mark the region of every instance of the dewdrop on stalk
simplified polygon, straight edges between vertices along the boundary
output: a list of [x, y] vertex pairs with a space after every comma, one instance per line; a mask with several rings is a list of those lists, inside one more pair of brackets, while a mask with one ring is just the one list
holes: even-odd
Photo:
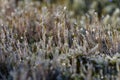
[[64, 10], [68, 9], [66, 8], [68, 7], [64, 6]]
[[93, 27], [92, 32], [95, 32], [97, 30], [94, 28]]

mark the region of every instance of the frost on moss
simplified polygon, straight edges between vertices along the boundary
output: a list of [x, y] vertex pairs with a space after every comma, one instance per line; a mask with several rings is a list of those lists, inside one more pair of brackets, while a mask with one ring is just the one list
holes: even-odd
[[[45, 1], [41, 2], [32, 0], [19, 1], [16, 6], [10, 4], [15, 4], [14, 0], [10, 2], [2, 0], [1, 1], [0, 12], [0, 79], [4, 80], [8, 79], [9, 80], [54, 80], [89, 80], [87, 79], [94, 80], [102, 79], [105, 80], [114, 80], [119, 79], [120, 67], [120, 62], [119, 58], [120, 54], [120, 33], [119, 35], [120, 30], [119, 25], [120, 27], [120, 9], [115, 6], [109, 9], [115, 8], [111, 13], [107, 12], [106, 7], [109, 6], [113, 6], [113, 3], [109, 2], [108, 0], [104, 0], [104, 4], [102, 6], [99, 0], [97, 1], [94, 0], [90, 2], [87, 0], [81, 2], [81, 0], [68, 0], [72, 2], [67, 2], [67, 0], [61, 2], [52, 0], [53, 2]], [[103, 7], [100, 13], [98, 11], [98, 4]], [[89, 7], [85, 6], [85, 4], [89, 4]], [[117, 3], [113, 1], [115, 5]], [[70, 5], [67, 4], [72, 4]]]

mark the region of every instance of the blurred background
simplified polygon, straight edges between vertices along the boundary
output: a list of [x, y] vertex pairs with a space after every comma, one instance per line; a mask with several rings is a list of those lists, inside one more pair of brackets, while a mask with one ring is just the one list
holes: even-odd
[[92, 9], [96, 11], [97, 13], [98, 11], [98, 16], [99, 18], [103, 15], [109, 14], [112, 15], [116, 8], [120, 8], [120, 0], [0, 0], [1, 5], [0, 6], [1, 9], [0, 10], [2, 10], [2, 8], [7, 9], [13, 8], [26, 5], [27, 4], [33, 3], [33, 1], [35, 5], [40, 7], [44, 5], [46, 6], [50, 6], [49, 7], [54, 5], [59, 6], [57, 5], [62, 5], [66, 6], [69, 11], [71, 11], [70, 14], [76, 16], [81, 15], [88, 12]]

